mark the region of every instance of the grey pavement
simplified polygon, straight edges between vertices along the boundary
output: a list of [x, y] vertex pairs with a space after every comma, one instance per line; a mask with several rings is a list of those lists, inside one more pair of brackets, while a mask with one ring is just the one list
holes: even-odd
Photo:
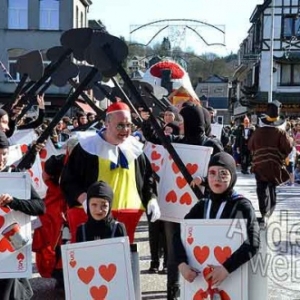
[[[264, 234], [267, 244], [266, 276], [268, 277], [268, 300], [300, 300], [300, 248], [298, 242], [300, 245], [300, 186], [293, 187], [285, 186], [280, 186], [277, 190], [277, 197], [278, 203], [275, 212], [269, 220], [267, 229]], [[135, 237], [138, 244], [140, 259], [140, 279], [142, 295], [142, 299], [166, 299], [166, 275], [156, 274], [155, 275], [147, 273], [150, 263], [150, 258], [148, 242], [148, 230], [146, 218], [144, 217], [140, 221]], [[55, 280], [40, 278], [39, 274], [35, 272], [31, 281], [35, 294], [33, 298], [35, 300], [41, 299], [46, 300], [57, 300], [64, 299], [63, 294], [55, 289]], [[252, 201], [258, 217], [260, 216], [258, 206], [254, 176], [252, 175], [244, 175], [239, 173], [236, 188], [238, 192], [246, 196]], [[259, 300], [267, 300], [265, 299], [256, 299]]]

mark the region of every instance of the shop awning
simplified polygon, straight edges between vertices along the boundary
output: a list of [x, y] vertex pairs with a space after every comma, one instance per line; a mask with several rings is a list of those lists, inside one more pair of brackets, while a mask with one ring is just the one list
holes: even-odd
[[96, 114], [96, 113], [88, 104], [80, 102], [81, 101], [75, 101], [76, 105], [80, 108], [86, 113], [91, 113]]

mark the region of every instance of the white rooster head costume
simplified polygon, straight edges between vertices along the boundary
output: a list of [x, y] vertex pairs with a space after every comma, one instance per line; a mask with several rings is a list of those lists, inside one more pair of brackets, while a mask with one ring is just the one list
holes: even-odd
[[171, 77], [171, 81], [173, 85], [173, 89], [171, 93], [168, 98], [173, 105], [177, 106], [181, 106], [183, 102], [190, 101], [195, 101], [198, 103], [200, 103], [199, 99], [192, 86], [188, 73], [177, 63], [173, 61], [169, 60], [165, 60], [157, 63], [151, 66], [145, 73], [143, 77], [143, 81], [145, 81], [153, 85], [157, 85], [161, 86], [163, 70], [170, 70]]

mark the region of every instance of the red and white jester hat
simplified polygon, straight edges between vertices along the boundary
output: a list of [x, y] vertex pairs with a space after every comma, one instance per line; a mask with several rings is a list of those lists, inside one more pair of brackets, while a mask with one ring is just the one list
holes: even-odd
[[166, 61], [161, 61], [151, 66], [145, 73], [143, 77], [143, 81], [145, 81], [153, 85], [161, 85], [162, 71], [167, 69], [171, 70], [171, 81], [173, 84], [173, 90], [177, 90], [182, 87], [187, 90], [190, 96], [194, 99], [199, 99], [192, 86], [188, 73], [177, 63], [173, 61], [169, 60], [164, 60]]

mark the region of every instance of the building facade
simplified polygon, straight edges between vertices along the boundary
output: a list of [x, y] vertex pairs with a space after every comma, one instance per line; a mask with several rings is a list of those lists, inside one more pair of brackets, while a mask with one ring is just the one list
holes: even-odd
[[[235, 72], [232, 88], [230, 91], [230, 104], [231, 112], [236, 116], [246, 112], [254, 114], [259, 114], [265, 111], [269, 97], [269, 93], [272, 92], [272, 100], [278, 99], [283, 105], [282, 113], [291, 116], [296, 115], [300, 116], [300, 2], [297, 0], [265, 0], [263, 4], [256, 6], [250, 18], [251, 26], [245, 39], [240, 45], [239, 56], [239, 63]], [[274, 13], [273, 24], [274, 35], [272, 32], [272, 2], [273, 4]]]
[[209, 106], [213, 107], [217, 113], [216, 118], [219, 123], [225, 124], [229, 124], [231, 119], [230, 120], [230, 115], [228, 111], [228, 93], [230, 85], [228, 79], [228, 78], [216, 75], [213, 75], [205, 80], [200, 79], [196, 87], [195, 91], [201, 102], [204, 107]]
[[[17, 85], [20, 80], [20, 76], [16, 71], [15, 67], [18, 56], [19, 56], [34, 50], [40, 50], [42, 54], [45, 65], [49, 63], [45, 55], [47, 50], [55, 46], [60, 46], [60, 37], [63, 32], [72, 28], [88, 27], [87, 15], [88, 7], [93, 3], [89, 0], [0, 0], [0, 60], [2, 72], [0, 72], [0, 102], [4, 103], [9, 100]], [[46, 102], [50, 109], [54, 110], [63, 103], [70, 90], [70, 86], [60, 87], [51, 86], [47, 91], [46, 96]]]

